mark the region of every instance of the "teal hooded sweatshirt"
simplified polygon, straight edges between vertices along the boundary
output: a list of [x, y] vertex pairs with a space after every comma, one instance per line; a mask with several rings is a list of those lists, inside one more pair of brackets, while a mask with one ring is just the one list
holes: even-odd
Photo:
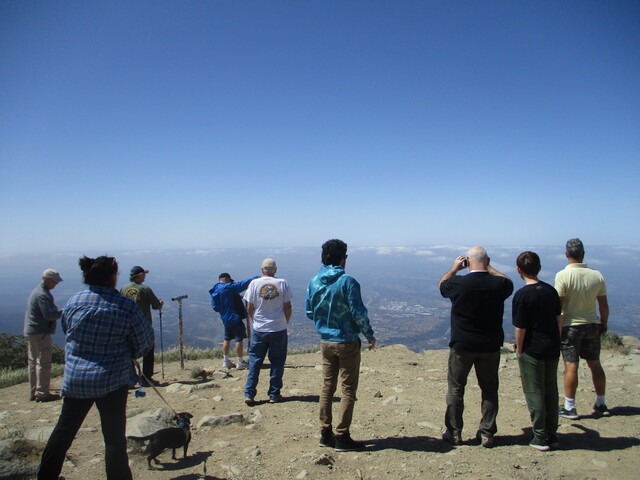
[[362, 301], [359, 283], [351, 276], [345, 273], [344, 267], [328, 265], [323, 265], [317, 275], [311, 279], [307, 288], [306, 301], [306, 315], [315, 322], [315, 326], [323, 341], [340, 342], [350, 342], [358, 339], [361, 332], [370, 343], [374, 338], [374, 333], [369, 321], [367, 310]]

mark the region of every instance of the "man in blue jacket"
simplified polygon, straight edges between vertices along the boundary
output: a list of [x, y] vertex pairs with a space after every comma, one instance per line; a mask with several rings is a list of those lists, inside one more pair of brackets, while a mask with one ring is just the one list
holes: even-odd
[[[225, 334], [222, 348], [224, 357], [223, 360], [223, 367], [228, 368], [235, 368], [242, 370], [247, 368], [248, 364], [243, 357], [243, 339], [247, 338], [247, 332], [243, 320], [248, 316], [243, 302], [240, 293], [246, 290], [250, 282], [260, 276], [256, 276], [242, 281], [236, 282], [231, 278], [230, 274], [225, 272], [219, 275], [219, 283], [215, 284], [209, 291], [213, 310], [220, 314], [224, 326]], [[236, 341], [235, 348], [238, 359], [237, 366], [229, 359], [230, 344], [232, 339]]]
[[[359, 282], [345, 272], [347, 244], [340, 240], [334, 239], [326, 242], [322, 245], [322, 266], [319, 272], [310, 282], [307, 288], [306, 303], [306, 315], [315, 322], [315, 327], [321, 337], [321, 346], [324, 382], [320, 397], [320, 413], [321, 433], [320, 446], [335, 447], [336, 451], [345, 451], [361, 449], [364, 445], [353, 440], [350, 435], [350, 429], [358, 384], [361, 355], [361, 345], [359, 334], [362, 333], [370, 344], [370, 349], [375, 346], [376, 340], [367, 315], [367, 310], [362, 301]], [[336, 426], [336, 436], [332, 430], [332, 398], [337, 386], [338, 375], [340, 375], [342, 392], [339, 420]]]

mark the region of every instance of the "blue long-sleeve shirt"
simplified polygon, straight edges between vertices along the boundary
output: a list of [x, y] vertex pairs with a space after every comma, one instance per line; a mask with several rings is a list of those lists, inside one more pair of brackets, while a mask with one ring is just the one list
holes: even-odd
[[260, 278], [260, 276], [256, 276], [251, 278], [237, 282], [223, 283], [216, 283], [209, 291], [211, 298], [211, 302], [213, 310], [219, 313], [226, 329], [242, 321], [242, 318], [235, 309], [234, 295], [239, 294], [247, 289], [248, 285], [255, 279]]
[[315, 326], [323, 341], [342, 342], [348, 342], [357, 340], [361, 332], [370, 343], [374, 338], [374, 333], [369, 321], [367, 310], [362, 301], [359, 283], [351, 276], [345, 273], [344, 267], [339, 266], [323, 265], [317, 275], [312, 278], [307, 288], [306, 303], [306, 315], [315, 322]]
[[131, 300], [122, 296], [118, 291], [112, 288], [99, 286], [92, 286], [72, 296], [63, 311], [61, 324], [66, 335], [64, 379], [63, 377], [62, 394], [71, 398], [100, 398], [124, 386], [134, 384], [137, 379], [132, 361], [147, 354], [154, 345], [154, 334], [152, 326], [145, 318], [139, 307]]

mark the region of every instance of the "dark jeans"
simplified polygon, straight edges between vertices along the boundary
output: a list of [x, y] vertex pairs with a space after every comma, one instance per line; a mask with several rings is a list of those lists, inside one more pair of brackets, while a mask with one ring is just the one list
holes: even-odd
[[64, 397], [61, 414], [43, 452], [38, 474], [38, 480], [57, 480], [61, 471], [66, 454], [91, 407], [95, 403], [100, 414], [102, 431], [105, 445], [105, 456], [106, 478], [110, 480], [131, 480], [132, 476], [128, 462], [126, 439], [126, 407], [128, 387], [125, 386], [103, 397], [95, 399], [77, 399]]
[[537, 359], [523, 352], [518, 359], [523, 390], [530, 414], [533, 426], [533, 433], [537, 440], [543, 440], [556, 433], [558, 426], [558, 398], [557, 375], [558, 358], [551, 360], [543, 360]]
[[446, 406], [445, 423], [447, 430], [455, 434], [461, 434], [463, 426], [464, 396], [468, 376], [472, 367], [475, 368], [476, 375], [482, 394], [481, 412], [482, 416], [479, 427], [480, 433], [487, 436], [492, 436], [497, 432], [496, 419], [498, 411], [498, 371], [500, 360], [500, 352], [457, 352], [451, 348], [448, 363], [448, 391], [446, 397]]
[[359, 374], [361, 359], [361, 344], [360, 340], [350, 342], [334, 342], [322, 341], [321, 346], [323, 369], [323, 385], [320, 398], [320, 421], [322, 429], [330, 428], [332, 424], [332, 407], [333, 395], [337, 387], [338, 377], [340, 377], [342, 394], [340, 404], [340, 412], [336, 429], [337, 434], [348, 434], [352, 420], [359, 380]]
[[143, 357], [143, 364], [142, 371], [144, 375], [147, 379], [151, 379], [154, 373], [154, 347], [148, 354]]
[[282, 378], [284, 373], [285, 363], [287, 355], [288, 341], [287, 329], [277, 332], [260, 332], [252, 330], [251, 345], [249, 351], [249, 370], [245, 387], [245, 397], [252, 398], [256, 396], [260, 370], [267, 354], [271, 365], [270, 374], [270, 385], [268, 391], [269, 397], [273, 399], [278, 397], [283, 384]]

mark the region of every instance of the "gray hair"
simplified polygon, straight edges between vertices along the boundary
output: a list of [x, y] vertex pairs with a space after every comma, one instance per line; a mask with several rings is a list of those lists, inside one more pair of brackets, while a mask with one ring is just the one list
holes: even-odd
[[569, 257], [578, 260], [582, 260], [585, 254], [584, 247], [582, 241], [578, 238], [569, 239], [566, 243], [566, 252]]

